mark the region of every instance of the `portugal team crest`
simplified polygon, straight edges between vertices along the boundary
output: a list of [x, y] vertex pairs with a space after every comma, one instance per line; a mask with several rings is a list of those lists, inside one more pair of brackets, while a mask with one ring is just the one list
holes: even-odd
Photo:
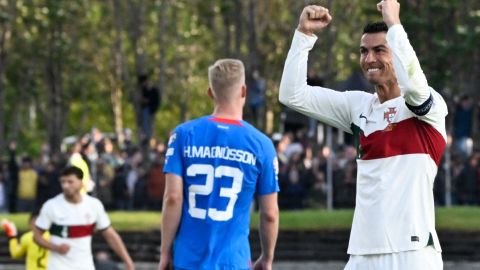
[[395, 124], [393, 123], [392, 123], [394, 119], [397, 112], [396, 107], [389, 107], [384, 113], [384, 120], [388, 122], [388, 124], [384, 131], [389, 131], [393, 129]]
[[396, 108], [394, 107], [389, 107], [384, 113], [384, 120], [385, 120], [390, 124], [392, 123], [394, 119], [397, 112]]

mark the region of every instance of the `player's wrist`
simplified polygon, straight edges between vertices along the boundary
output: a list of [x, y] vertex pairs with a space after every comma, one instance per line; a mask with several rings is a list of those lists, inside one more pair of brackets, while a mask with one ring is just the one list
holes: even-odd
[[273, 252], [270, 254], [262, 253], [261, 258], [262, 261], [266, 263], [273, 263], [273, 259], [274, 257]]
[[170, 250], [164, 250], [160, 249], [160, 257], [169, 258], [173, 255], [171, 253]]
[[389, 29], [394, 26], [398, 25], [402, 25], [401, 24], [400, 22], [396, 23], [388, 24], [387, 25]]
[[314, 35], [313, 31], [309, 30], [304, 27], [303, 27], [300, 25], [298, 25], [297, 30], [298, 31], [304, 34], [309, 36], [313, 36]]
[[401, 22], [399, 18], [394, 18], [396, 19], [386, 20], [385, 23], [387, 24], [388, 28], [389, 28], [395, 25], [401, 24]]

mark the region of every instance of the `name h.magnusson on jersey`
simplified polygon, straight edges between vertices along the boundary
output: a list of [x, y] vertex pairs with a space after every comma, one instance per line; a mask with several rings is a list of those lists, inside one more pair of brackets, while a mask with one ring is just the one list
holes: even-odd
[[215, 146], [184, 146], [183, 151], [184, 157], [191, 158], [218, 158], [227, 160], [240, 162], [254, 166], [256, 165], [256, 157], [251, 153], [247, 151], [227, 147]]

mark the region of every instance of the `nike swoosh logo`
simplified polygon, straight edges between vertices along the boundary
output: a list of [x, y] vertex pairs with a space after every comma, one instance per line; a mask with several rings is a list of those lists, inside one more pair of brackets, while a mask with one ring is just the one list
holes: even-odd
[[361, 120], [362, 118], [365, 119], [366, 123], [375, 123], [375, 121], [370, 120], [364, 115], [363, 114], [362, 112], [359, 117]]

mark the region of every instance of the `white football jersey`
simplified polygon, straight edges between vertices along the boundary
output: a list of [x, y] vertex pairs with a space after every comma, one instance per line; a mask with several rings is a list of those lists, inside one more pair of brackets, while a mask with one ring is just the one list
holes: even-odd
[[407, 35], [400, 24], [390, 27], [387, 36], [387, 42], [392, 51], [394, 68], [402, 94], [398, 97], [381, 103], [377, 95], [359, 91], [340, 92], [325, 88], [308, 86], [306, 82], [308, 51], [309, 53], [317, 38], [296, 32], [287, 58], [280, 88], [280, 101], [290, 107], [311, 117], [355, 135], [358, 157], [356, 205], [349, 244], [348, 253], [355, 255], [379, 254], [422, 249], [431, 240], [436, 250], [441, 251], [435, 227], [433, 184], [446, 142], [445, 117], [447, 113], [447, 107], [442, 97], [428, 85], [415, 53], [408, 40]]
[[60, 194], [55, 197], [47, 201], [42, 208], [35, 225], [42, 230], [50, 231], [51, 234], [50, 241], [56, 245], [64, 243], [69, 245], [70, 249], [68, 253], [64, 255], [54, 252], [50, 252], [48, 263], [48, 269], [55, 270], [62, 270], [66, 269], [79, 270], [95, 270], [91, 247], [91, 241], [94, 231], [107, 229], [110, 225], [110, 220], [101, 202], [97, 199], [85, 194], [82, 195], [82, 202], [75, 204], [66, 201], [63, 194]]

